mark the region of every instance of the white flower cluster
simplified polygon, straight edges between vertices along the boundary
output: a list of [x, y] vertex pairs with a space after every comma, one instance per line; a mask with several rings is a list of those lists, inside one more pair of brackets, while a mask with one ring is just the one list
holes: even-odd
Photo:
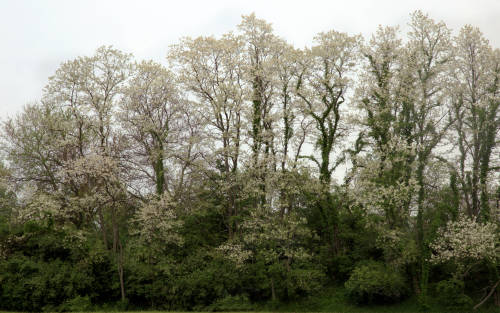
[[225, 243], [216, 249], [220, 252], [227, 258], [236, 264], [238, 267], [244, 264], [244, 262], [250, 258], [252, 254], [250, 250], [246, 250], [241, 246], [243, 245], [232, 243]]
[[440, 229], [438, 233], [438, 238], [432, 242], [430, 246], [433, 251], [431, 258], [431, 262], [436, 263], [451, 261], [462, 263], [469, 261], [477, 261], [487, 259], [495, 261], [500, 259], [499, 240], [497, 233], [497, 225], [490, 223], [479, 223], [472, 219], [464, 216], [455, 221], [450, 221], [445, 228]]
[[140, 208], [135, 216], [135, 220], [139, 225], [140, 229], [138, 233], [141, 239], [148, 244], [155, 242], [160, 242], [162, 245], [171, 244], [183, 245], [182, 235], [181, 237], [176, 230], [181, 226], [181, 222], [173, 210], [173, 202], [168, 196], [164, 195], [158, 200], [154, 199], [149, 202]]
[[19, 208], [17, 211], [17, 220], [22, 223], [33, 220], [39, 221], [51, 217], [60, 217], [61, 214], [60, 205], [54, 198], [49, 195], [43, 194], [37, 194], [32, 197], [31, 201], [24, 206]]

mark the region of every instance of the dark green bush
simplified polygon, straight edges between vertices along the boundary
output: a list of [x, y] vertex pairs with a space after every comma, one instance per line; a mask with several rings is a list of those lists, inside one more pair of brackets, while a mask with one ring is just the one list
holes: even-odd
[[294, 299], [303, 296], [308, 296], [313, 295], [317, 293], [324, 287], [325, 277], [324, 273], [318, 269], [314, 269], [311, 265], [310, 268], [299, 268], [293, 267], [289, 274], [288, 299]]
[[439, 302], [447, 307], [447, 308], [455, 310], [458, 309], [470, 309], [473, 303], [471, 298], [464, 293], [465, 285], [463, 281], [453, 278], [447, 280], [443, 280], [439, 282], [436, 286], [436, 294], [437, 292]]
[[58, 260], [50, 262], [35, 261], [24, 256], [15, 255], [10, 258], [6, 261], [0, 262], [0, 277], [0, 305], [2, 309], [11, 310], [36, 311], [46, 310], [53, 311], [60, 305], [92, 289], [92, 280], [88, 272], [83, 269]]
[[111, 288], [115, 274], [112, 267], [112, 261], [106, 252], [99, 249], [97, 243], [90, 249], [86, 244], [64, 246], [71, 236], [66, 229], [56, 229], [50, 224], [31, 221], [14, 230], [4, 245], [9, 253], [8, 258], [0, 258], [0, 310], [25, 311], [72, 311], [78, 308], [89, 307], [90, 303], [96, 303], [113, 300], [119, 296], [119, 289], [114, 290]]
[[364, 304], [378, 304], [398, 302], [407, 296], [409, 291], [404, 277], [398, 272], [391, 268], [386, 267], [384, 264], [376, 262], [369, 262], [356, 266], [349, 279], [345, 284], [349, 298], [357, 303]]
[[187, 308], [191, 310], [207, 306], [229, 294], [233, 294], [239, 283], [239, 278], [237, 273], [233, 264], [222, 258], [215, 257], [208, 251], [201, 251], [186, 258], [184, 262], [179, 264], [175, 295], [172, 300], [176, 303], [175, 308]]

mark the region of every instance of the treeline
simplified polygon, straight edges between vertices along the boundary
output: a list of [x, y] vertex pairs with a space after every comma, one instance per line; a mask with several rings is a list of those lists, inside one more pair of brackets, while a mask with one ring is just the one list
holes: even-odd
[[245, 16], [235, 31], [216, 37], [183, 38], [167, 52], [168, 68], [152, 61], [135, 62], [131, 55], [109, 47], [98, 48], [94, 55], [63, 62], [49, 81], [39, 102], [27, 105], [17, 116], [1, 123], [0, 205], [0, 309], [29, 311], [82, 310], [117, 305], [123, 308], [185, 310], [252, 310], [254, 303], [284, 303], [320, 294], [326, 286], [333, 286], [355, 304], [394, 303], [413, 296], [423, 308], [439, 305], [455, 309], [500, 305], [499, 203], [500, 50], [494, 50], [476, 27], [464, 26], [456, 36], [446, 27], [418, 11], [412, 14], [408, 33], [403, 36], [396, 27], [379, 27], [369, 40], [336, 31], [318, 33], [311, 48], [297, 49], [273, 33], [271, 25], [253, 15]]

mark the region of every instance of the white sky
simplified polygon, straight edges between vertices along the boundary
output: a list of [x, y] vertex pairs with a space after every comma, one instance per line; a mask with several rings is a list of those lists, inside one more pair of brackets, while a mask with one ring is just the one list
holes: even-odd
[[126, 52], [133, 53], [136, 59], [150, 59], [164, 63], [168, 46], [176, 42], [182, 36], [216, 35], [235, 29], [243, 14], [256, 13], [257, 17], [272, 23], [276, 34], [299, 47], [310, 44], [315, 33], [332, 29], [352, 33], [361, 33], [367, 37], [380, 25], [401, 25], [403, 30], [409, 19], [409, 14], [418, 8], [436, 20], [442, 20], [455, 31], [465, 24], [471, 24], [480, 28], [495, 48], [500, 46], [500, 0], [356, 0], [298, 0], [279, 1], [243, 0], [158, 1], [148, 0], [135, 1], [117, 0], [62, 0], [56, 1], [0, 0], [0, 119], [17, 114], [26, 103], [39, 99], [48, 77], [53, 74], [61, 62], [80, 56], [93, 54], [96, 48], [102, 45], [111, 45]]

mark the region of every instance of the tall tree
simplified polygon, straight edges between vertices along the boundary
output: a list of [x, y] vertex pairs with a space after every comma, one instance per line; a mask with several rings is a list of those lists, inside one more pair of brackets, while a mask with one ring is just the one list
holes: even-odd
[[150, 61], [137, 64], [133, 75], [124, 91], [124, 95], [121, 105], [121, 119], [123, 126], [129, 137], [133, 148], [131, 161], [136, 164], [135, 168], [153, 182], [157, 194], [161, 195], [168, 190], [168, 182], [166, 178], [169, 172], [165, 167], [167, 160], [170, 156], [176, 136], [179, 132], [180, 106], [185, 104], [177, 85], [173, 74], [159, 64]]
[[[126, 232], [126, 221], [128, 216], [132, 215], [131, 208], [132, 207], [125, 187], [123, 183], [123, 173], [116, 159], [112, 157], [94, 154], [80, 158], [68, 163], [67, 167], [62, 173], [64, 181], [68, 181], [74, 183], [87, 186], [87, 192], [76, 200], [78, 200], [72, 204], [92, 210], [97, 208], [100, 219], [100, 229], [103, 236], [104, 245], [108, 245], [108, 231], [111, 231], [111, 244], [110, 251], [115, 259], [120, 286], [120, 291], [122, 302], [126, 297], [124, 271], [124, 242], [123, 238]], [[110, 229], [106, 226], [110, 224]]]
[[383, 212], [390, 228], [403, 227], [410, 213], [410, 206], [412, 190], [410, 180], [413, 175], [413, 162], [415, 157], [412, 151], [414, 122], [412, 118], [412, 104], [408, 99], [406, 82], [404, 75], [404, 60], [402, 56], [403, 46], [396, 27], [379, 27], [376, 33], [362, 51], [366, 63], [360, 76], [360, 85], [357, 90], [358, 103], [362, 113], [359, 121], [364, 129], [362, 142], [370, 146], [370, 154], [363, 161], [363, 172], [364, 178], [356, 187], [360, 193], [366, 193], [361, 199], [366, 199], [365, 205]]
[[60, 113], [56, 106], [48, 103], [28, 104], [16, 118], [12, 118], [3, 123], [2, 128], [3, 148], [10, 165], [12, 182], [24, 184], [29, 183], [38, 190], [55, 192], [60, 190], [61, 186], [57, 173], [63, 168], [64, 162], [70, 158], [72, 154], [67, 147], [69, 131], [68, 123], [65, 119], [65, 115]]
[[214, 169], [219, 169], [226, 184], [223, 191], [226, 199], [225, 210], [226, 221], [229, 237], [233, 235], [235, 228], [233, 218], [238, 212], [235, 199], [234, 183], [239, 165], [242, 140], [242, 113], [245, 93], [244, 70], [242, 64], [242, 51], [243, 47], [241, 39], [231, 34], [227, 34], [220, 39], [209, 37], [200, 37], [195, 39], [184, 38], [179, 45], [174, 46], [168, 57], [179, 73], [182, 86], [195, 97], [193, 109], [201, 112], [206, 132], [204, 137], [212, 142], [212, 155], [205, 158]]
[[344, 110], [340, 107], [345, 103], [349, 88], [352, 87], [352, 81], [355, 65], [359, 57], [359, 47], [361, 39], [359, 36], [352, 36], [334, 31], [321, 33], [315, 37], [316, 45], [306, 51], [300, 65], [297, 84], [297, 94], [304, 103], [304, 112], [313, 120], [317, 132], [315, 140], [320, 156], [319, 161], [313, 154], [307, 157], [317, 164], [321, 181], [329, 188], [332, 173], [342, 161], [338, 160], [331, 165], [331, 159], [335, 148], [340, 148], [340, 139], [346, 135], [343, 114]]
[[78, 144], [81, 156], [85, 155], [84, 141], [92, 139], [93, 150], [98, 149], [101, 154], [109, 155], [113, 138], [114, 114], [125, 82], [129, 77], [132, 67], [130, 62], [131, 56], [111, 47], [102, 46], [98, 48], [93, 56], [87, 57], [79, 57], [74, 60], [63, 63], [53, 76], [49, 78], [49, 83], [45, 89], [44, 98], [62, 108], [74, 117], [74, 137]]
[[[352, 87], [352, 80], [356, 63], [359, 58], [359, 48], [361, 40], [360, 36], [350, 36], [344, 33], [331, 31], [326, 33], [321, 33], [315, 37], [315, 46], [305, 51], [299, 65], [296, 93], [303, 103], [303, 112], [312, 120], [316, 131], [312, 137], [319, 152], [319, 160], [313, 154], [305, 157], [315, 162], [318, 168], [322, 190], [318, 196], [317, 206], [321, 223], [320, 234], [328, 245], [332, 254], [337, 254], [340, 249], [338, 211], [339, 207], [335, 207], [330, 188], [332, 173], [343, 161], [341, 139], [346, 136], [345, 113], [345, 103], [349, 88]], [[332, 159], [336, 153], [338, 158], [332, 163]]]
[[456, 47], [456, 57], [451, 68], [451, 75], [453, 82], [450, 86], [450, 91], [452, 98], [452, 112], [456, 121], [454, 125], [460, 154], [457, 171], [466, 211], [469, 216], [483, 219], [487, 221], [490, 219], [490, 212], [489, 195], [492, 191], [487, 189], [493, 168], [491, 162], [492, 154], [496, 146], [500, 127], [499, 106], [500, 102], [499, 98], [500, 60], [498, 51], [493, 51], [488, 42], [477, 28], [466, 25], [455, 39]]
[[276, 119], [274, 115], [276, 85], [274, 81], [276, 74], [274, 70], [278, 45], [283, 44], [273, 33], [272, 26], [265, 21], [256, 18], [255, 14], [243, 17], [242, 23], [238, 26], [244, 45], [244, 54], [245, 78], [251, 88], [247, 96], [252, 103], [247, 114], [249, 122], [249, 136], [251, 140], [251, 159], [258, 183], [258, 206], [266, 205], [266, 178], [269, 171], [275, 169], [276, 161], [274, 157], [275, 153], [275, 139], [274, 130]]
[[433, 157], [432, 153], [444, 137], [452, 122], [446, 97], [445, 87], [447, 83], [447, 77], [446, 68], [452, 60], [453, 53], [450, 39], [450, 31], [443, 22], [437, 23], [418, 10], [411, 17], [409, 40], [406, 49], [406, 66], [405, 70], [408, 78], [408, 101], [410, 101], [410, 117], [414, 126], [411, 136], [416, 156], [416, 170], [415, 175], [418, 187], [417, 204], [417, 227], [416, 231], [420, 257], [420, 291], [421, 299], [425, 302], [426, 296], [429, 267], [427, 260], [428, 252], [425, 242], [425, 234], [424, 215], [427, 209], [426, 204], [426, 194], [427, 188], [425, 174], [429, 164]]

